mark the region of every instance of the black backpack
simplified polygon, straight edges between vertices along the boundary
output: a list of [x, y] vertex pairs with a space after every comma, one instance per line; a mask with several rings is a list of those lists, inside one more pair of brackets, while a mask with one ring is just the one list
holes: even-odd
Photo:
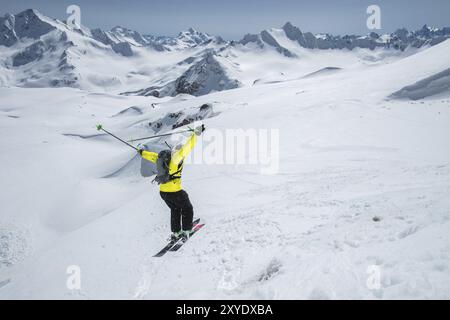
[[156, 164], [157, 168], [157, 174], [154, 180], [155, 181], [159, 184], [164, 184], [170, 181], [176, 179], [181, 177], [176, 177], [175, 175], [181, 172], [181, 170], [176, 172], [175, 173], [171, 175], [169, 172], [169, 168], [171, 159], [171, 151], [169, 150], [163, 150], [159, 152], [158, 157]]

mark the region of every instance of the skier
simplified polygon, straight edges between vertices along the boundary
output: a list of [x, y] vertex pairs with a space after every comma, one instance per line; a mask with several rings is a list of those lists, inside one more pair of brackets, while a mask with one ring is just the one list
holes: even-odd
[[[183, 162], [186, 157], [193, 149], [197, 141], [197, 136], [200, 136], [205, 129], [204, 125], [194, 128], [193, 133], [187, 142], [183, 145], [177, 146], [173, 152], [169, 150], [164, 150], [159, 153], [149, 151], [142, 149], [138, 150], [142, 158], [157, 164], [159, 172], [162, 166], [167, 169], [167, 177], [160, 180], [158, 176], [155, 180], [160, 184], [160, 195], [171, 211], [171, 232], [170, 241], [175, 242], [180, 239], [187, 240], [192, 232], [193, 214], [193, 207], [189, 199], [187, 192], [182, 189], [181, 176], [183, 168]], [[163, 164], [162, 157], [167, 157], [167, 164]]]

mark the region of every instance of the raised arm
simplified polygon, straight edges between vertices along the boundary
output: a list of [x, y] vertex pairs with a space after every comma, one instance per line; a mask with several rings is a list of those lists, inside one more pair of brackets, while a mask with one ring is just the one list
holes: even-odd
[[181, 149], [176, 152], [172, 155], [172, 160], [175, 164], [179, 164], [192, 150], [197, 142], [197, 136], [194, 132], [184, 145], [183, 145]]
[[[205, 125], [201, 125], [193, 130], [194, 132], [188, 140], [182, 147], [181, 149], [176, 152], [172, 155], [172, 159], [171, 161], [178, 165], [192, 150], [197, 142], [197, 136], [201, 135], [205, 129]], [[158, 153], [153, 152], [140, 149], [139, 152], [142, 157], [143, 158], [154, 163], [156, 163], [158, 159]]]

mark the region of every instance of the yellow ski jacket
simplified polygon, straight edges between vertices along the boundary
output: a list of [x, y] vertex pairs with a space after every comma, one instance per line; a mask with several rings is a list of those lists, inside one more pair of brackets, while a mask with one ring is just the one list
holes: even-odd
[[[177, 192], [182, 190], [181, 175], [183, 167], [183, 162], [186, 156], [191, 152], [195, 145], [197, 141], [197, 136], [194, 132], [187, 142], [183, 145], [181, 149], [172, 154], [171, 160], [169, 166], [169, 174], [173, 175], [177, 178], [166, 183], [160, 185], [160, 192]], [[143, 150], [142, 153], [142, 158], [143, 158], [154, 163], [156, 163], [158, 159], [158, 153]], [[173, 174], [178, 173], [175, 175]]]

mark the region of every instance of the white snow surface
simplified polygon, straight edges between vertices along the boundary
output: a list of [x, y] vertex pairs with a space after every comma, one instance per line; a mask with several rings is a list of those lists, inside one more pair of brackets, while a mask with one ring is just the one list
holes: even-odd
[[[218, 58], [245, 85], [241, 88], [213, 93], [198, 97], [186, 95], [161, 98], [117, 95], [121, 83], [116, 84], [111, 94], [97, 89], [101, 86], [101, 75], [84, 89], [0, 87], [0, 249], [0, 299], [360, 299], [450, 299], [450, 99], [446, 96], [432, 96], [416, 101], [387, 99], [393, 92], [450, 68], [450, 40], [411, 54], [384, 55], [386, 51], [324, 51], [297, 49], [298, 61], [270, 51], [248, 51], [244, 48], [226, 49]], [[274, 175], [261, 175], [259, 166], [187, 164], [184, 170], [184, 188], [189, 193], [196, 215], [207, 225], [179, 251], [157, 259], [151, 256], [162, 248], [169, 233], [169, 211], [159, 196], [158, 187], [139, 175], [139, 160], [134, 151], [95, 130], [97, 122], [125, 139], [153, 134], [144, 124], [162, 118], [170, 112], [189, 111], [206, 103], [212, 104], [216, 116], [204, 120], [207, 129], [280, 129], [280, 171]], [[80, 266], [82, 288], [72, 291], [66, 286], [67, 268], [72, 265]], [[110, 74], [116, 72], [107, 68], [111, 59], [126, 59], [111, 55], [76, 68], [93, 66], [92, 77], [102, 68]], [[380, 270], [380, 288], [374, 288], [367, 285], [373, 265]], [[151, 53], [156, 57], [182, 58], [183, 53]], [[304, 76], [331, 67], [340, 69], [334, 72], [321, 72], [309, 77]], [[0, 85], [14, 74], [1, 72]], [[138, 80], [135, 76], [129, 85], [139, 89]], [[164, 73], [165, 68], [152, 66], [148, 69]], [[143, 54], [132, 59], [145, 64]], [[120, 174], [104, 178], [122, 168]], [[135, 112], [119, 113], [131, 107]]]

